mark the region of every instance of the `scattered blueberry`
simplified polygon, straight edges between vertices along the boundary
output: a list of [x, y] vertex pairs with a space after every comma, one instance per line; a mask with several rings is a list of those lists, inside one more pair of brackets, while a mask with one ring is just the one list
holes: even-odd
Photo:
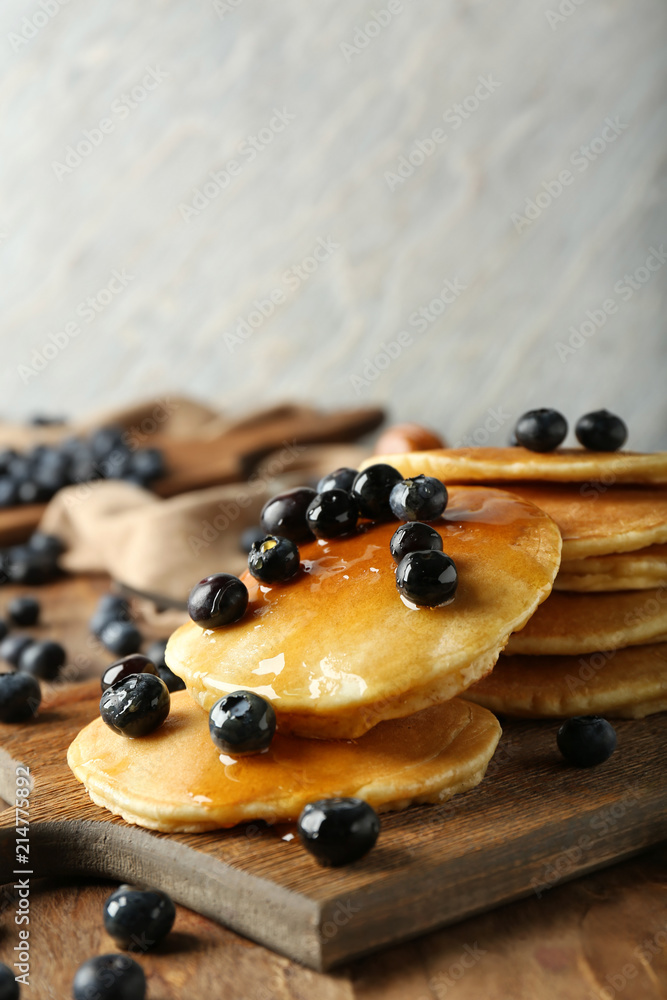
[[16, 625], [25, 626], [31, 626], [36, 624], [39, 618], [40, 612], [40, 604], [34, 597], [26, 596], [12, 598], [7, 607], [7, 611], [10, 621]]
[[261, 526], [253, 526], [245, 529], [241, 534], [239, 541], [239, 546], [242, 551], [248, 554], [252, 548], [253, 544], [260, 541], [266, 537], [266, 533]]
[[129, 621], [131, 616], [130, 607], [128, 601], [117, 595], [109, 593], [103, 595], [99, 600], [95, 611], [89, 623], [90, 630], [99, 637], [102, 631], [106, 625], [113, 621]]
[[379, 463], [370, 466], [355, 477], [351, 490], [351, 494], [355, 501], [362, 516], [368, 518], [380, 520], [388, 519], [393, 517], [389, 502], [389, 498], [392, 488], [403, 478], [400, 472], [388, 464]]
[[568, 428], [565, 418], [557, 410], [543, 408], [526, 412], [519, 419], [515, 428], [515, 435], [518, 443], [527, 449], [538, 452], [549, 452], [557, 448], [566, 437]]
[[37, 714], [37, 709], [41, 701], [41, 690], [38, 682], [31, 674], [20, 673], [0, 674], [0, 722], [7, 723], [21, 722]]
[[103, 918], [106, 931], [115, 941], [118, 946], [127, 950], [144, 950], [149, 949], [160, 943], [172, 929], [176, 914], [174, 903], [166, 893], [158, 890], [140, 890], [127, 885], [122, 885], [105, 900]]
[[188, 601], [188, 611], [192, 620], [202, 628], [216, 629], [239, 620], [245, 612], [248, 602], [248, 590], [244, 583], [235, 576], [224, 573], [218, 573], [205, 578], [197, 583], [191, 590]]
[[627, 428], [622, 419], [603, 409], [586, 414], [579, 419], [575, 428], [575, 433], [578, 440], [585, 448], [595, 451], [611, 452], [617, 450], [623, 446], [628, 436]]
[[306, 523], [306, 512], [309, 505], [316, 495], [315, 490], [305, 487], [298, 487], [279, 494], [268, 501], [264, 506], [261, 513], [260, 522], [265, 533], [285, 537], [298, 544], [312, 539], [312, 534]]
[[369, 804], [359, 798], [331, 798], [315, 801], [305, 806], [299, 818], [297, 828], [301, 842], [322, 866], [338, 867], [359, 860], [375, 845], [380, 831], [380, 823], [377, 815]]
[[56, 558], [48, 553], [35, 551], [27, 545], [12, 546], [7, 552], [6, 572], [8, 578], [11, 582], [30, 586], [43, 584], [57, 576], [59, 571]]
[[15, 506], [18, 502], [18, 489], [15, 481], [11, 476], [3, 475], [0, 478], [0, 508], [6, 508]]
[[399, 519], [409, 521], [431, 521], [440, 517], [445, 509], [448, 499], [447, 489], [439, 479], [422, 475], [412, 478], [403, 480], [395, 485], [392, 489], [389, 500], [392, 513]]
[[456, 567], [453, 560], [443, 552], [435, 550], [410, 552], [399, 563], [396, 572], [396, 586], [400, 594], [409, 601], [419, 606], [432, 607], [440, 607], [452, 602], [456, 592], [458, 580]]
[[183, 680], [170, 669], [165, 660], [165, 651], [168, 639], [159, 639], [151, 643], [146, 652], [149, 659], [154, 663], [157, 668], [158, 674], [165, 683], [170, 693], [185, 689], [186, 686]]
[[131, 674], [124, 680], [118, 682], [104, 692], [100, 701], [100, 713], [104, 722], [117, 733], [129, 737], [139, 737], [147, 735], [157, 729], [167, 718], [170, 708], [170, 695], [165, 683], [158, 677], [150, 673]]
[[146, 992], [146, 984], [145, 975], [140, 965], [129, 956], [118, 954], [107, 954], [89, 959], [76, 970], [72, 985], [72, 1000], [145, 1000]]
[[390, 550], [393, 558], [398, 563], [410, 552], [429, 550], [443, 551], [443, 541], [439, 533], [431, 526], [419, 521], [413, 521], [402, 525], [394, 532], [390, 542]]
[[32, 534], [28, 541], [28, 548], [37, 553], [48, 555], [56, 559], [65, 551], [65, 545], [60, 537], [38, 531]]
[[67, 659], [64, 648], [58, 643], [53, 641], [40, 641], [28, 645], [22, 652], [19, 659], [18, 667], [21, 672], [30, 674], [35, 677], [47, 680], [54, 680]]
[[148, 484], [166, 474], [166, 467], [163, 454], [158, 448], [146, 448], [140, 449], [131, 454], [129, 465], [129, 473], [140, 478], [144, 482]]
[[258, 695], [249, 691], [240, 690], [224, 696], [215, 703], [209, 712], [209, 730], [214, 744], [225, 753], [235, 756], [240, 756], [262, 752], [268, 748], [275, 732], [276, 718], [274, 710], [270, 703]]
[[265, 535], [261, 540], [253, 544], [248, 557], [248, 568], [252, 576], [263, 583], [269, 584], [289, 581], [298, 571], [300, 566], [299, 551], [295, 543], [286, 538], [272, 535]]
[[349, 492], [352, 488], [354, 480], [358, 474], [358, 470], [346, 467], [341, 467], [321, 478], [317, 485], [317, 493], [323, 493], [333, 489], [340, 489]]
[[306, 514], [306, 520], [310, 529], [317, 538], [332, 538], [341, 537], [352, 533], [356, 527], [359, 514], [357, 505], [351, 494], [341, 489], [333, 489], [317, 494], [308, 507]]
[[4, 619], [0, 619], [0, 642], [7, 636], [9, 631], [9, 627], [7, 623]]
[[155, 665], [159, 669], [166, 666], [165, 656], [165, 652], [168, 641], [168, 638], [163, 638], [152, 641], [146, 651], [146, 655]]
[[3, 963], [0, 963], [0, 1000], [18, 1000], [20, 993], [20, 988], [11, 969]]
[[141, 633], [132, 622], [124, 621], [109, 621], [100, 631], [99, 638], [103, 645], [111, 652], [118, 656], [124, 656], [138, 651], [142, 641]]
[[590, 767], [603, 763], [612, 755], [617, 745], [617, 738], [615, 729], [607, 720], [599, 716], [580, 716], [568, 719], [561, 725], [557, 735], [557, 745], [562, 755], [569, 764], [583, 768]]
[[117, 660], [106, 668], [101, 679], [101, 687], [103, 692], [116, 683], [134, 674], [150, 673], [158, 677], [158, 669], [150, 658], [139, 653], [134, 653]]
[[15, 667], [18, 667], [20, 658], [24, 650], [36, 642], [32, 637], [23, 635], [9, 635], [0, 642], [0, 657]]

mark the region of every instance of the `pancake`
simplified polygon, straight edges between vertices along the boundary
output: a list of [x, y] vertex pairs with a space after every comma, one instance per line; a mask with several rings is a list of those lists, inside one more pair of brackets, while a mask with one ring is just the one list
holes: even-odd
[[540, 655], [575, 655], [667, 640], [667, 588], [656, 588], [651, 590], [584, 594], [554, 592], [530, 620], [523, 630], [511, 636], [506, 648], [507, 654]]
[[447, 483], [538, 481], [574, 483], [599, 481], [603, 484], [667, 484], [667, 452], [645, 453], [621, 452], [595, 452], [584, 449], [560, 449], [547, 453], [538, 453], [519, 447], [495, 448], [470, 447], [454, 449], [436, 449], [420, 452], [379, 455], [366, 459], [361, 466], [361, 470], [372, 464], [385, 462], [395, 467], [407, 478], [421, 473], [441, 479]]
[[239, 689], [252, 689], [272, 702], [281, 731], [314, 738], [356, 738], [382, 720], [404, 716], [453, 697], [491, 669], [511, 632], [521, 627], [550, 592], [560, 559], [560, 535], [553, 521], [538, 508], [503, 491], [480, 487], [453, 487], [445, 514], [434, 523], [458, 569], [459, 583], [454, 603], [435, 609], [408, 607], [398, 596], [389, 542], [398, 522], [369, 525], [348, 538], [314, 541], [300, 548], [303, 569], [289, 584], [261, 585], [246, 573], [250, 599], [247, 613], [239, 622], [218, 630], [204, 630], [189, 621], [170, 637], [165, 656], [170, 668], [181, 677], [197, 702], [208, 710], [221, 695]]
[[511, 487], [513, 493], [538, 505], [550, 515], [557, 524], [563, 538], [562, 563], [593, 556], [633, 551], [667, 542], [667, 489], [659, 487], [635, 487], [609, 486], [598, 489], [590, 484], [565, 486], [554, 484], [533, 484], [517, 483]]
[[494, 711], [527, 718], [567, 717], [590, 714], [600, 714], [617, 718], [641, 718], [667, 709], [667, 643], [629, 647], [606, 653], [597, 652], [587, 657], [565, 656], [501, 656], [493, 672], [466, 692], [465, 697]]
[[647, 589], [667, 586], [667, 545], [654, 545], [637, 551], [591, 557], [562, 563], [554, 585], [554, 589], [589, 592], [594, 591], [610, 591], [632, 589]]
[[360, 796], [379, 811], [405, 808], [416, 802], [441, 802], [480, 783], [500, 737], [501, 729], [495, 717], [484, 709], [459, 699], [431, 708], [411, 718], [382, 723], [357, 741], [303, 740], [277, 733], [267, 753], [236, 759], [221, 755], [210, 739], [207, 716], [183, 690], [172, 695], [170, 715], [162, 727], [150, 735], [133, 740], [117, 735], [98, 717], [78, 734], [68, 750], [68, 763], [94, 802], [131, 823], [166, 832], [203, 832], [251, 820], [295, 821], [306, 803], [329, 796]]

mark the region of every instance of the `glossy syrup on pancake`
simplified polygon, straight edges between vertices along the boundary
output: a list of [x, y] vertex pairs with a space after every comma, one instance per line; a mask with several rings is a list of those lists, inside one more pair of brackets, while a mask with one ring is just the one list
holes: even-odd
[[458, 698], [409, 718], [384, 722], [356, 741], [307, 740], [276, 734], [268, 752], [236, 759], [220, 753], [209, 737], [207, 716], [184, 691], [173, 694], [170, 716], [159, 730], [139, 739], [127, 739], [114, 733], [98, 717], [79, 733], [68, 750], [68, 762], [76, 777], [85, 785], [92, 800], [132, 823], [167, 832], [199, 832], [257, 819], [273, 823], [295, 820], [306, 803], [326, 796], [360, 796], [378, 811], [406, 808], [413, 803], [443, 801], [480, 783], [502, 732], [493, 714]]
[[211, 632], [189, 623], [179, 628], [169, 640], [166, 655], [170, 668], [182, 677], [196, 700], [207, 710], [222, 694], [244, 687], [270, 699], [277, 714], [279, 730], [320, 738], [358, 736], [383, 719], [404, 716], [454, 696], [491, 669], [510, 632], [521, 627], [550, 591], [559, 564], [560, 536], [554, 522], [535, 506], [502, 491], [480, 487], [453, 487], [444, 516], [434, 523], [458, 569], [459, 585], [455, 601], [447, 607], [431, 609], [406, 606], [396, 593], [394, 564], [388, 545], [398, 522], [367, 525], [351, 537], [313, 542], [300, 547], [303, 572], [287, 584], [268, 586], [244, 575], [250, 597], [246, 616], [235, 624]]

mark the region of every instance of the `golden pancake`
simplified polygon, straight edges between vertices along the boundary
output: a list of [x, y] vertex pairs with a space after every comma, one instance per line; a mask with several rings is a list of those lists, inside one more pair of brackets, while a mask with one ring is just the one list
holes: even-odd
[[539, 655], [575, 655], [667, 640], [667, 588], [657, 588], [652, 590], [583, 594], [556, 592], [539, 608], [523, 630], [512, 635], [506, 647], [507, 654]]
[[190, 621], [170, 637], [166, 652], [167, 663], [185, 682], [196, 701], [208, 710], [221, 695], [239, 689], [252, 689], [272, 702], [281, 731], [321, 739], [359, 736], [384, 719], [401, 717], [453, 697], [491, 669], [510, 632], [521, 627], [550, 592], [559, 563], [560, 535], [552, 519], [533, 505], [501, 490], [478, 487], [453, 487], [444, 517], [433, 523], [443, 537], [444, 549], [457, 564], [459, 583], [454, 603], [435, 609], [407, 607], [395, 589], [395, 565], [388, 546], [398, 522], [368, 525], [348, 538], [314, 541], [301, 547], [302, 572], [291, 582], [268, 587], [245, 575], [250, 597], [248, 611], [238, 623], [216, 630], [204, 630]]
[[550, 515], [557, 524], [563, 538], [562, 563], [591, 556], [632, 551], [667, 542], [667, 489], [659, 487], [602, 487], [602, 493], [590, 484], [565, 486], [554, 484], [517, 484], [511, 486], [512, 492], [538, 505]]
[[296, 820], [305, 804], [323, 797], [360, 796], [379, 811], [405, 808], [414, 803], [443, 801], [480, 783], [502, 732], [496, 718], [486, 710], [459, 699], [429, 709], [411, 718], [382, 723], [357, 741], [304, 740], [277, 733], [267, 753], [236, 759], [220, 754], [210, 738], [206, 715], [183, 690], [172, 695], [170, 715], [161, 728], [147, 736], [131, 740], [114, 733], [99, 717], [81, 731], [68, 749], [68, 762], [76, 777], [84, 784], [92, 800], [128, 822], [166, 832], [202, 832], [256, 819], [271, 823]]
[[562, 563], [554, 585], [554, 589], [589, 592], [634, 589], [647, 589], [667, 586], [667, 545], [655, 545], [635, 551], [586, 558]]
[[501, 656], [493, 672], [466, 692], [465, 697], [494, 711], [527, 718], [562, 717], [591, 714], [599, 714], [622, 718], [641, 718], [667, 709], [667, 643], [633, 646], [605, 653], [597, 652], [585, 657], [567, 656]]
[[628, 452], [593, 452], [582, 448], [562, 449], [547, 453], [538, 453], [519, 447], [495, 448], [473, 447], [453, 449], [435, 449], [427, 451], [396, 454], [376, 455], [363, 461], [361, 468], [384, 462], [394, 466], [407, 478], [422, 474], [436, 477], [448, 483], [535, 481], [560, 482], [564, 483], [599, 481], [604, 484], [667, 484], [667, 451], [648, 454]]

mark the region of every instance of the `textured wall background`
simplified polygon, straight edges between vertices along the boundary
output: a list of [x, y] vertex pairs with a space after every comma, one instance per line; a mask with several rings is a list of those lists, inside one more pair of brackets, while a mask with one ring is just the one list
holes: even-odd
[[[472, 0], [320, 0], [309, 5], [295, 0], [154, 0], [88, 4], [80, 0], [3, 0], [0, 15], [2, 62], [0, 261], [2, 308], [2, 411], [9, 417], [44, 411], [75, 413], [179, 388], [236, 411], [291, 396], [337, 405], [382, 400], [396, 418], [418, 418], [444, 431], [453, 442], [483, 426], [489, 407], [501, 413], [496, 440], [504, 441], [512, 419], [531, 405], [558, 405], [569, 418], [604, 404], [627, 417], [636, 447], [667, 447], [664, 323], [667, 261], [648, 256], [667, 242], [665, 162], [667, 151], [667, 11], [661, 0], [521, 0], [483, 3]], [[399, 355], [385, 359], [383, 341]]]

